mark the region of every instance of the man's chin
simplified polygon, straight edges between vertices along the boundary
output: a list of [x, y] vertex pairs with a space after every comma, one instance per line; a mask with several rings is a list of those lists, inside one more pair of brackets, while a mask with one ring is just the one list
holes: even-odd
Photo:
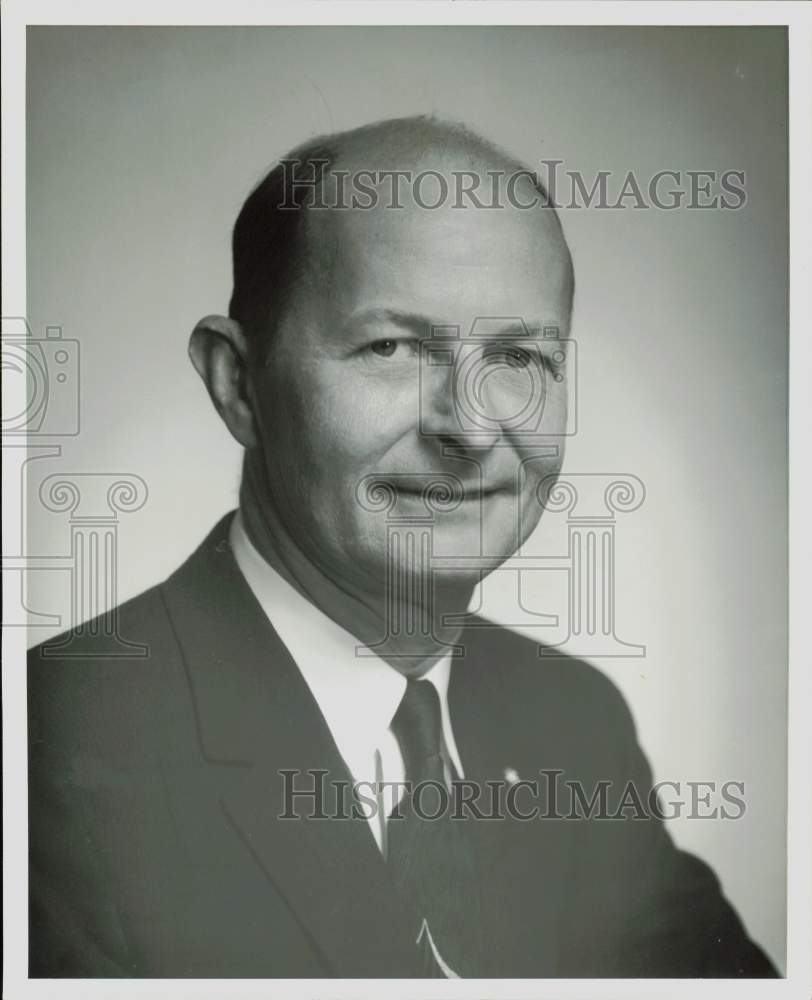
[[492, 524], [485, 519], [484, 523], [441, 523], [435, 527], [432, 538], [433, 563], [449, 571], [488, 572], [497, 565], [514, 555], [520, 544], [516, 531], [506, 527], [504, 523]]
[[434, 587], [474, 588], [481, 579], [515, 554], [522, 542], [513, 517], [487, 518], [460, 515], [456, 512], [421, 522], [417, 520], [390, 525], [387, 533], [367, 532], [354, 558], [348, 555], [348, 561], [370, 581], [377, 581], [375, 588], [386, 586], [391, 582], [410, 580], [409, 589], [413, 594], [420, 594], [430, 578]]

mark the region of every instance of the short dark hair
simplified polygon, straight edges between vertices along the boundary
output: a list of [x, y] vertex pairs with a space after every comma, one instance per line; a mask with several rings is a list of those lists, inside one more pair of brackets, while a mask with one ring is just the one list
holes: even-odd
[[302, 209], [314, 192], [304, 181], [316, 180], [320, 184], [325, 170], [330, 169], [337, 157], [337, 149], [316, 139], [294, 150], [278, 163], [254, 189], [244, 203], [235, 224], [232, 237], [233, 290], [229, 305], [229, 316], [242, 324], [251, 341], [257, 344], [267, 330], [275, 328], [287, 304], [304, 255], [302, 247], [304, 220]]
[[[297, 147], [280, 160], [248, 196], [237, 218], [232, 235], [233, 288], [228, 315], [243, 325], [253, 350], [262, 351], [282, 318], [304, 264], [304, 209], [315, 196], [324, 178], [349, 148], [371, 143], [404, 154], [412, 155], [429, 149], [457, 151], [475, 159], [502, 163], [524, 173], [524, 168], [516, 159], [460, 122], [443, 120], [429, 114], [375, 122], [355, 129], [314, 138]], [[545, 205], [550, 205], [548, 194], [537, 177], [534, 185]]]

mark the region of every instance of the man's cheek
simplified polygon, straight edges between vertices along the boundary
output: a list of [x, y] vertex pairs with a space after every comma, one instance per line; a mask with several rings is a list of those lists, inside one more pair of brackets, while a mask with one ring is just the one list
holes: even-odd
[[535, 435], [516, 440], [514, 444], [516, 460], [515, 468], [517, 485], [524, 497], [529, 496], [545, 478], [559, 472], [563, 461], [565, 439], [561, 436], [556, 437], [548, 436], [543, 437]]
[[334, 387], [319, 400], [314, 400], [315, 417], [331, 450], [336, 449], [348, 457], [352, 455], [369, 458], [384, 452], [390, 443], [409, 430], [417, 421], [417, 392], [403, 392], [403, 387], [389, 386], [384, 382], [369, 385], [364, 379], [358, 384]]

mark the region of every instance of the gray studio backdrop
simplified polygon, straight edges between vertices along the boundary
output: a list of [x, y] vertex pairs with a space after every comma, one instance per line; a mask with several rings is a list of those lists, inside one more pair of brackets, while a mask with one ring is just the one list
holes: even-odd
[[[75, 383], [53, 383], [53, 407], [37, 438], [47, 447], [29, 461], [27, 554], [44, 557], [26, 587], [32, 616], [31, 645], [54, 634], [92, 604], [71, 604], [71, 537], [82, 528], [76, 509], [46, 509], [39, 490], [47, 476], [81, 473], [83, 515], [108, 514], [105, 475], [140, 476], [145, 498], [116, 509], [118, 599], [133, 595], [172, 571], [236, 499], [240, 453], [212, 409], [186, 357], [186, 338], [199, 316], [225, 310], [230, 290], [229, 232], [243, 197], [276, 157], [309, 135], [391, 116], [432, 111], [463, 119], [532, 164], [551, 158], [591, 179], [600, 170], [649, 178], [659, 170], [744, 170], [748, 200], [741, 210], [572, 209], [561, 212], [578, 274], [573, 336], [578, 344], [578, 432], [569, 443], [565, 469], [572, 473], [635, 476], [646, 490], [639, 508], [614, 515], [616, 638], [645, 648], [645, 656], [592, 658], [625, 692], [658, 780], [744, 781], [747, 810], [740, 820], [674, 819], [668, 823], [677, 842], [711, 861], [754, 936], [785, 968], [787, 323], [786, 46], [783, 30], [755, 28], [30, 28], [28, 32], [28, 321], [36, 338], [55, 325], [71, 345], [66, 362], [79, 382], [79, 434], [55, 437]], [[567, 510], [546, 514], [525, 555], [561, 556], [483, 592], [485, 611], [552, 642], [567, 638]], [[557, 613], [560, 627], [532, 631], [533, 613]], [[109, 567], [92, 601], [102, 606], [114, 597]]]

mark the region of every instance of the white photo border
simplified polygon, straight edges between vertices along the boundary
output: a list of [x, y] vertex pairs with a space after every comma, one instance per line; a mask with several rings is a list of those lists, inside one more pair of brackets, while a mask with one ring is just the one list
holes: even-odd
[[[812, 104], [812, 6], [795, 3], [661, 3], [571, 2], [432, 0], [266, 2], [234, 0], [227, 4], [201, 0], [61, 0], [6, 0], [2, 7], [2, 184], [3, 316], [26, 315], [25, 118], [25, 32], [28, 25], [499, 25], [787, 25], [789, 36], [790, 172], [790, 599], [788, 874], [787, 976], [780, 980], [429, 980], [28, 980], [28, 935], [25, 629], [3, 630], [3, 927], [5, 946], [2, 995], [11, 999], [48, 997], [234, 997], [405, 998], [585, 998], [669, 998], [688, 994], [695, 998], [804, 998], [812, 997], [812, 807], [812, 673], [804, 629], [812, 602], [812, 482], [809, 445], [812, 438], [812, 347], [810, 341], [812, 174], [810, 111]], [[12, 467], [4, 450], [3, 533], [6, 551], [21, 551], [21, 485], [8, 483]], [[11, 393], [23, 390], [16, 380], [3, 387]]]

